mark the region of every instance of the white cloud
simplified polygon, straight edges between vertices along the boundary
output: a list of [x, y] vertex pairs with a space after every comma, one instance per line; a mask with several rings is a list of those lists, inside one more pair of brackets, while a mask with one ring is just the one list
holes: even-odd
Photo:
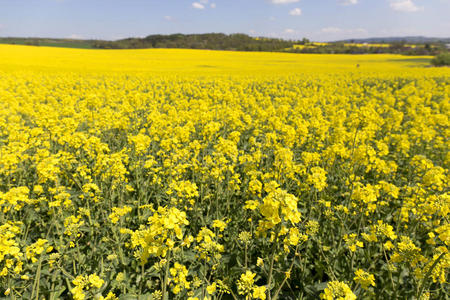
[[352, 30], [348, 31], [349, 33], [364, 34], [364, 35], [368, 34], [368, 31], [366, 29], [360, 28], [359, 28]]
[[316, 41], [333, 41], [345, 39], [365, 38], [374, 35], [374, 31], [369, 33], [366, 29], [360, 27], [352, 28], [347, 28], [336, 26], [328, 26], [330, 27], [325, 27], [316, 31], [312, 32], [308, 32], [308, 37]]
[[193, 8], [197, 9], [201, 9], [201, 10], [205, 9], [205, 5], [201, 3], [197, 2], [193, 2], [192, 5]]
[[415, 12], [419, 11], [423, 9], [423, 7], [419, 7], [412, 2], [412, 0], [393, 0], [395, 1], [391, 1], [390, 6], [393, 10], [403, 12]]
[[171, 16], [164, 16], [164, 19], [168, 21], [172, 21], [173, 19], [173, 17]]
[[302, 14], [302, 10], [299, 8], [295, 8], [291, 10], [290, 10], [289, 14], [293, 16], [300, 16]]
[[284, 30], [284, 33], [290, 34], [294, 34], [295, 32], [295, 30], [293, 29], [288, 28]]
[[209, 0], [198, 0], [197, 2], [193, 2], [192, 5], [193, 8], [201, 10], [209, 8], [208, 7], [208, 3], [209, 5], [209, 7], [213, 9], [216, 8], [216, 3], [210, 3]]
[[274, 21], [277, 19], [273, 16], [270, 16], [269, 19], [269, 21]]
[[350, 35], [356, 35], [360, 36], [369, 34], [367, 30], [363, 28], [348, 29], [344, 29], [337, 27], [332, 27], [334, 26], [330, 27], [321, 28], [320, 33], [327, 35], [335, 35], [339, 34]]
[[253, 29], [252, 29], [248, 31], [250, 32], [248, 33], [252, 34], [256, 34], [256, 31]]
[[341, 33], [342, 31], [342, 29], [337, 27], [325, 27], [327, 28], [322, 28], [321, 31], [323, 33], [330, 33], [334, 34], [337, 33]]
[[283, 4], [296, 3], [300, 1], [301, 0], [270, 0], [271, 3], [276, 4]]
[[[70, 39], [84, 39], [86, 38], [82, 35], [78, 34], [72, 34], [67, 37]], [[0, 28], [1, 30], [1, 26]]]
[[[113, 35], [107, 38], [107, 39], [111, 40], [115, 41], [113, 40], [118, 40], [128, 38], [131, 36], [128, 34], [120, 34], [118, 35]], [[135, 35], [135, 37], [142, 38], [146, 37], [144, 36], [146, 35]], [[98, 38], [93, 38], [96, 39]]]
[[342, 5], [346, 5], [344, 6], [350, 5], [354, 5], [358, 4], [358, 1], [360, 0], [341, 0], [340, 3]]

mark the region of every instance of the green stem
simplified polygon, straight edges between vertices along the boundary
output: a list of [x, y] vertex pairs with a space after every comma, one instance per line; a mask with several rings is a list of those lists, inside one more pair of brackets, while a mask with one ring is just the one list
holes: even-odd
[[274, 240], [272, 248], [271, 258], [270, 262], [270, 266], [269, 271], [267, 288], [268, 292], [268, 300], [271, 300], [271, 292], [270, 292], [272, 280], [273, 267], [275, 254], [279, 230], [277, 230]]
[[330, 275], [333, 279], [334, 280], [338, 280], [336, 276], [333, 271], [327, 258], [320, 247], [319, 246], [319, 251], [320, 253], [323, 257], [329, 270], [330, 274]]
[[[389, 267], [388, 266], [388, 270], [391, 283], [392, 287], [393, 292], [394, 291], [396, 290], [395, 287], [392, 275], [392, 273]], [[383, 243], [382, 246], [383, 253], [387, 263], [389, 264], [386, 252]]]
[[34, 298], [35, 293], [36, 295], [36, 300], [40, 299], [39, 298], [39, 290], [40, 280], [42, 261], [42, 254], [39, 259], [39, 261], [37, 270], [35, 280], [33, 285], [33, 289], [32, 293], [31, 298]]
[[248, 263], [247, 252], [247, 242], [245, 242], [245, 253], [244, 264], [246, 270], [247, 268]]
[[420, 300], [421, 297], [423, 293], [425, 286], [425, 285], [431, 274], [431, 273], [436, 266], [439, 262], [446, 254], [446, 252], [443, 252], [434, 262], [433, 264], [427, 272], [422, 281], [418, 295], [417, 299]]
[[162, 290], [163, 298], [161, 299], [165, 300], [168, 300], [168, 293], [167, 289], [169, 273], [170, 257], [170, 251], [169, 251], [167, 256], [167, 260], [165, 268], [165, 272], [163, 284]]
[[[286, 282], [288, 278], [288, 275], [286, 275], [284, 279], [276, 291], [272, 299], [275, 300], [278, 298], [279, 293], [280, 293], [282, 288]], [[288, 271], [289, 276], [291, 272], [296, 258], [298, 249], [298, 245], [297, 245], [294, 253], [294, 257], [292, 261], [288, 270]]]

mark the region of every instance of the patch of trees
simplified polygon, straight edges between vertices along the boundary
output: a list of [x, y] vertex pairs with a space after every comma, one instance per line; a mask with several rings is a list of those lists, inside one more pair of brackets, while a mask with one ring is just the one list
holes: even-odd
[[[174, 48], [193, 49], [227, 50], [242, 51], [258, 51], [300, 53], [335, 54], [379, 54], [384, 53], [410, 55], [437, 55], [446, 50], [445, 42], [441, 41], [412, 44], [412, 43], [406, 40], [395, 40], [388, 43], [367, 44], [366, 46], [361, 46], [362, 43], [352, 44], [358, 40], [343, 41], [327, 43], [311, 43], [308, 39], [304, 38], [301, 40], [288, 40], [262, 37], [258, 38], [252, 37], [245, 34], [239, 34], [208, 33], [206, 34], [190, 34], [150, 35], [144, 38], [128, 38], [114, 41], [96, 40], [55, 39], [45, 38], [0, 38], [0, 44], [13, 44], [77, 48], [118, 49]], [[295, 45], [303, 45], [307, 47], [295, 47]]]
[[300, 42], [296, 41], [289, 41], [281, 39], [269, 38], [257, 38], [251, 37], [245, 34], [236, 34], [210, 33], [208, 34], [185, 34], [157, 35], [151, 35], [144, 38], [129, 38], [116, 41], [98, 41], [94, 43], [94, 48], [109, 49], [132, 49], [155, 48], [174, 48], [197, 49], [224, 50], [249, 51], [281, 51], [291, 47]]
[[[370, 54], [385, 53], [411, 55], [435, 55], [442, 51], [446, 46], [442, 43], [428, 43], [414, 47], [404, 41], [396, 41], [389, 44], [389, 47], [381, 47], [371, 46], [363, 47], [342, 42], [335, 42], [322, 45], [317, 45], [311, 44], [309, 40], [305, 38], [301, 40], [287, 40], [272, 38], [256, 38], [243, 34], [207, 33], [209, 34], [182, 34], [160, 35], [150, 35], [144, 38], [130, 38], [114, 41], [95, 41], [92, 48], [107, 49], [134, 49], [157, 48], [173, 48], [196, 49], [224, 50], [247, 51], [268, 51], [298, 53], [341, 54]], [[293, 45], [312, 45], [312, 47], [296, 48]]]
[[445, 45], [441, 43], [428, 43], [423, 45], [417, 45], [414, 47], [404, 42], [393, 42], [387, 47], [372, 46], [369, 44], [363, 47], [350, 45], [340, 42], [336, 42], [334, 43], [329, 43], [326, 45], [322, 45], [300, 49], [291, 49], [290, 52], [301, 53], [333, 54], [391, 54], [414, 55], [436, 55], [445, 49]]
[[432, 59], [431, 64], [435, 66], [450, 66], [450, 52], [444, 52], [439, 54]]

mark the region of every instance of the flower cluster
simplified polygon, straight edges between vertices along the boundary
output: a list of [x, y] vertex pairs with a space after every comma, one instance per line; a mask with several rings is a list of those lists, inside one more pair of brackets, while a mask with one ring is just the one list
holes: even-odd
[[148, 227], [144, 227], [131, 233], [131, 247], [135, 248], [139, 247], [139, 254], [142, 264], [147, 263], [149, 257], [155, 256], [166, 257], [167, 252], [177, 247], [176, 242], [179, 242], [183, 240], [183, 230], [185, 226], [189, 224], [185, 212], [183, 212], [174, 207], [169, 208], [163, 207], [159, 207], [148, 219]]

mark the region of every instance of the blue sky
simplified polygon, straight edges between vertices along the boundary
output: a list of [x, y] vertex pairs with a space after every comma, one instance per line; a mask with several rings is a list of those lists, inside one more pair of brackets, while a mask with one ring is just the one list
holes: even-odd
[[291, 39], [300, 39], [304, 37], [317, 41], [325, 41], [352, 38], [421, 35], [443, 37], [450, 37], [450, 0], [0, 0], [0, 36], [118, 39], [131, 36], [142, 37], [150, 34], [223, 32], [227, 33], [245, 33], [255, 36], [281, 37]]

